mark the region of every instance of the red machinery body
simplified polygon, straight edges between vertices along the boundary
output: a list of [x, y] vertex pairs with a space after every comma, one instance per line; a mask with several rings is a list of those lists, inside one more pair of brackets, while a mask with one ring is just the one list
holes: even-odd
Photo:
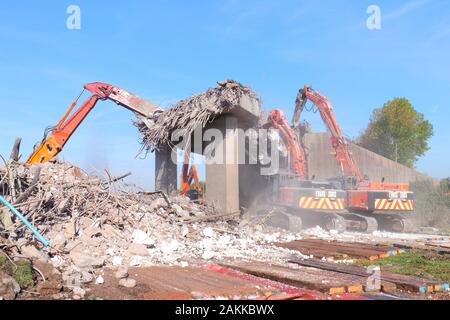
[[320, 210], [326, 212], [340, 212], [345, 210], [345, 191], [333, 188], [332, 184], [328, 182], [313, 181], [309, 179], [305, 152], [294, 129], [289, 125], [284, 112], [278, 109], [270, 110], [267, 122], [261, 126], [264, 128], [272, 128], [277, 129], [289, 153], [290, 167], [290, 173], [284, 174], [280, 174], [277, 182], [276, 193], [276, 201], [277, 205], [283, 206], [296, 209], [309, 210]]

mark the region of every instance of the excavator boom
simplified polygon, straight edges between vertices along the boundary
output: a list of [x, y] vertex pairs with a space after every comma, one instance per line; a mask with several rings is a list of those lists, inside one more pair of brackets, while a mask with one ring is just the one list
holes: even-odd
[[363, 178], [349, 148], [348, 143], [334, 115], [333, 108], [331, 104], [327, 98], [311, 88], [311, 86], [306, 86], [299, 91], [296, 101], [296, 107], [294, 112], [293, 123], [294, 126], [298, 125], [301, 114], [307, 101], [310, 100], [318, 109], [322, 119], [331, 135], [331, 142], [332, 146], [335, 151], [335, 156], [345, 177], [355, 177], [358, 181], [362, 181]]
[[290, 153], [291, 169], [294, 174], [298, 175], [300, 179], [308, 179], [308, 171], [305, 152], [301, 145], [295, 132], [289, 125], [287, 121], [283, 111], [278, 109], [275, 109], [270, 111], [267, 123], [263, 125], [263, 128], [273, 128], [279, 130], [280, 135], [283, 140], [288, 151]]
[[93, 94], [71, 115], [70, 115], [76, 106], [81, 95], [73, 102], [56, 126], [52, 128], [50, 134], [46, 134], [44, 138], [27, 160], [27, 164], [43, 163], [48, 161], [58, 155], [75, 131], [95, 106], [99, 100], [110, 100], [144, 117], [151, 118], [157, 115], [162, 109], [156, 105], [149, 101], [134, 95], [127, 91], [117, 87], [105, 83], [95, 82], [86, 84], [83, 91], [86, 90]]
[[85, 84], [84, 88], [102, 99], [108, 99], [115, 102], [117, 104], [145, 117], [150, 118], [154, 115], [162, 110], [160, 107], [148, 100], [144, 99], [118, 87], [109, 84], [98, 82]]
[[69, 119], [65, 120], [70, 112], [75, 107], [75, 103], [71, 105], [68, 111], [58, 124], [52, 131], [50, 135], [46, 135], [43, 140], [35, 149], [28, 159], [27, 164], [43, 163], [50, 160], [60, 153], [67, 142], [81, 123], [95, 106], [99, 98], [95, 94], [83, 103], [83, 104]]

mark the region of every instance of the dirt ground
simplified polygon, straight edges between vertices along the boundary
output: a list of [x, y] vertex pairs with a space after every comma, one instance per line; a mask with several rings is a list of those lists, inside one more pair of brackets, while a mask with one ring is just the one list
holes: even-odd
[[124, 288], [119, 285], [119, 279], [115, 278], [113, 270], [108, 270], [104, 276], [105, 283], [101, 285], [91, 285], [87, 297], [93, 299], [97, 298], [106, 299], [135, 300], [135, 299], [154, 300], [179, 300], [209, 298], [242, 298], [252, 296], [261, 295], [265, 292], [271, 291], [271, 289], [258, 286], [248, 281], [221, 274], [196, 267], [191, 267], [185, 268], [160, 266], [162, 267], [136, 268], [129, 269], [129, 278], [136, 280], [137, 284], [135, 288]]

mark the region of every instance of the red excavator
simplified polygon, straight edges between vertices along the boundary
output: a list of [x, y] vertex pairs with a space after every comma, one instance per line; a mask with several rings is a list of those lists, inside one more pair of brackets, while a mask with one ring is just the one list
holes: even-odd
[[[334, 229], [340, 231], [347, 229], [368, 232], [373, 232], [379, 228], [399, 232], [408, 231], [410, 226], [408, 222], [402, 214], [413, 212], [413, 193], [408, 190], [408, 184], [387, 183], [383, 181], [370, 181], [363, 176], [350, 150], [349, 145], [342, 131], [335, 118], [332, 106], [328, 99], [307, 85], [300, 90], [296, 100], [296, 105], [291, 126], [289, 125], [284, 114], [281, 110], [272, 110], [269, 115], [267, 123], [263, 124], [264, 128], [277, 128], [289, 152], [290, 167], [289, 172], [279, 174], [275, 180], [275, 198], [274, 202], [279, 208], [283, 208], [282, 214], [288, 216], [293, 215], [297, 217], [295, 228], [299, 225], [299, 220], [322, 219], [323, 225], [328, 229]], [[324, 181], [316, 181], [308, 176], [307, 162], [304, 149], [297, 134], [300, 122], [300, 118], [307, 101], [311, 101], [318, 110], [331, 136], [331, 144], [338, 162], [342, 171], [342, 176]]]
[[401, 214], [410, 214], [414, 209], [414, 197], [413, 192], [409, 191], [409, 185], [406, 183], [393, 183], [385, 182], [384, 178], [380, 181], [371, 181], [366, 177], [362, 175], [358, 166], [350, 150], [349, 145], [334, 115], [333, 108], [331, 104], [327, 98], [311, 88], [311, 86], [306, 86], [299, 91], [296, 101], [296, 106], [292, 122], [294, 126], [298, 125], [301, 115], [308, 100], [317, 108], [331, 136], [331, 144], [335, 154], [336, 159], [342, 170], [342, 189], [346, 190], [346, 207], [352, 214], [345, 217], [354, 224], [362, 221], [365, 224], [369, 223], [369, 231], [376, 230], [378, 224], [383, 229], [400, 232], [407, 231], [411, 228], [408, 220]]
[[269, 178], [271, 188], [268, 188], [267, 193], [259, 196], [257, 213], [266, 213], [267, 204], [271, 207], [276, 204], [272, 211], [273, 218], [268, 223], [277, 226], [287, 228], [296, 232], [302, 229], [305, 224], [319, 224], [330, 230], [345, 231], [346, 227], [345, 219], [341, 215], [345, 212], [345, 204], [346, 192], [340, 188], [340, 184], [330, 181], [319, 181], [309, 178], [305, 152], [294, 128], [289, 125], [283, 111], [276, 109], [270, 111], [268, 117], [260, 127], [267, 129], [277, 129], [288, 151], [288, 168]]

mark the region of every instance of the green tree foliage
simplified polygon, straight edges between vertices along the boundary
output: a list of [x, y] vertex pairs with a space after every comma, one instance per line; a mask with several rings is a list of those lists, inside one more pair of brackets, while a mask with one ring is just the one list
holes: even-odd
[[405, 165], [413, 167], [420, 156], [421, 156], [429, 149], [428, 140], [433, 134], [433, 127], [431, 123], [424, 119], [424, 115], [416, 111], [410, 102], [405, 98], [396, 98], [386, 103], [382, 108], [374, 110], [368, 126], [356, 141], [361, 146], [381, 155]]

